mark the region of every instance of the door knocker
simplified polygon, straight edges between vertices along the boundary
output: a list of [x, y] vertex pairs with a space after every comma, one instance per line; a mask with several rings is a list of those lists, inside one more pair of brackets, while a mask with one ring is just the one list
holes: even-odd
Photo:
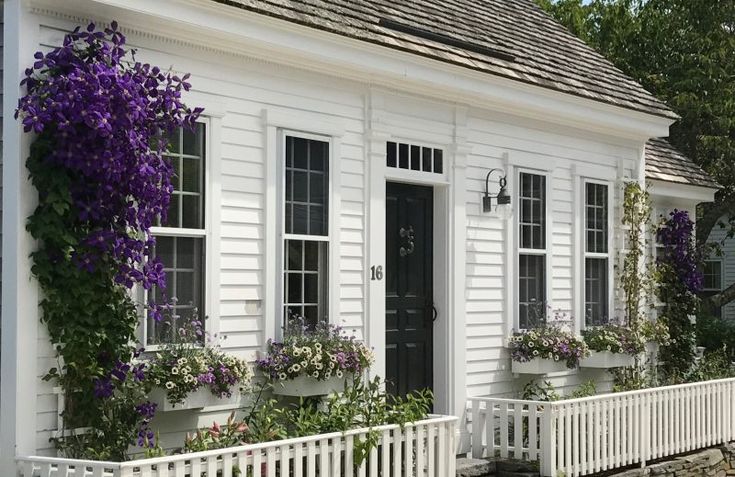
[[414, 245], [415, 237], [415, 233], [413, 228], [410, 224], [407, 229], [403, 227], [400, 228], [399, 233], [401, 237], [406, 239], [406, 245], [400, 247], [400, 256], [404, 257], [414, 252], [415, 244]]

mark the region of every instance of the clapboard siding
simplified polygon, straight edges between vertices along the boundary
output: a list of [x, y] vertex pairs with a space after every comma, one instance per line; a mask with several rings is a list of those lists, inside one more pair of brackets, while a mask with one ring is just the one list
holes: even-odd
[[[370, 85], [299, 70], [277, 64], [131, 35], [128, 41], [138, 48], [138, 59], [192, 73], [190, 103], [218, 104], [224, 109], [219, 132], [221, 202], [219, 208], [219, 331], [222, 349], [252, 361], [275, 331], [267, 329], [264, 313], [267, 281], [274, 273], [265, 269], [271, 246], [266, 244], [269, 222], [278, 218], [267, 208], [267, 159], [263, 110], [316, 117], [345, 128], [340, 140], [340, 153], [331, 172], [339, 175], [340, 207], [330, 219], [338, 223], [339, 239], [331, 243], [339, 258], [338, 276], [330, 278], [330, 292], [339, 298], [339, 322], [361, 338], [365, 336], [367, 294], [366, 289], [367, 190], [366, 135], [371, 119], [388, 128], [394, 139], [450, 149], [461, 127], [454, 122], [458, 105], [381, 90], [385, 100], [376, 119], [366, 106], [372, 90]], [[506, 301], [507, 277], [514, 272], [506, 261], [506, 222], [480, 211], [487, 170], [504, 167], [503, 154], [534, 156], [541, 162], [555, 162], [550, 184], [550, 208], [553, 219], [551, 269], [551, 307], [571, 313], [575, 297], [575, 263], [582, 251], [576, 249], [574, 230], [581, 211], [574, 195], [574, 169], [581, 164], [621, 179], [635, 175], [629, 165], [637, 162], [639, 145], [514, 116], [469, 108], [466, 132], [470, 149], [465, 178], [467, 220], [465, 256], [457, 259], [466, 262], [466, 394], [472, 396], [515, 396], [528, 380], [512, 376], [506, 343], [509, 315]], [[156, 419], [165, 448], [180, 445], [183, 432], [224, 419], [229, 410], [159, 414]], [[53, 452], [48, 440], [56, 430], [56, 398], [48, 382], [39, 386], [37, 440], [40, 454]], [[564, 392], [587, 380], [595, 380], [601, 390], [610, 386], [607, 373], [582, 370], [553, 377], [552, 382]], [[42, 49], [60, 43], [65, 31], [75, 26], [58, 19], [44, 18], [41, 27]], [[42, 325], [39, 331], [37, 362], [39, 377], [52, 365], [54, 357]], [[617, 190], [614, 203], [621, 201]]]
[[[255, 313], [248, 313], [248, 302], [265, 300], [265, 222], [276, 218], [266, 216], [266, 190], [265, 137], [261, 114], [264, 108], [288, 112], [292, 114], [313, 113], [344, 127], [339, 158], [332, 163], [332, 174], [339, 174], [341, 207], [330, 220], [338, 221], [341, 242], [329, 244], [337, 249], [340, 260], [340, 275], [331, 279], [330, 292], [339, 294], [340, 323], [359, 337], [363, 337], [364, 289], [364, 170], [364, 126], [363, 87], [324, 77], [317, 77], [272, 65], [254, 62], [234, 66], [233, 57], [186, 51], [161, 51], [159, 47], [131, 36], [129, 42], [139, 48], [137, 58], [159, 65], [175, 65], [175, 70], [192, 72], [192, 97], [225, 105], [220, 132], [221, 175], [220, 234], [220, 302], [219, 331], [221, 348], [252, 361], [273, 333], [265, 329], [262, 303]], [[158, 415], [155, 424], [161, 428], [164, 447], [181, 446], [183, 432], [224, 419], [229, 411], [200, 412], [182, 412]], [[48, 440], [56, 429], [56, 400], [51, 387], [42, 386], [38, 401], [37, 440], [40, 454], [53, 452]], [[42, 47], [47, 48], [60, 42], [65, 28], [72, 27], [56, 19], [47, 19], [41, 29]], [[52, 352], [47, 342], [45, 330], [41, 326], [39, 344], [39, 376], [48, 369]]]
[[[514, 153], [537, 153], [539, 168], [545, 168], [544, 162], [553, 161], [555, 166], [551, 174], [550, 193], [552, 226], [550, 279], [552, 286], [550, 304], [553, 308], [573, 315], [574, 285], [574, 262], [581, 251], [575, 249], [574, 232], [575, 221], [580, 219], [581, 210], [575, 200], [573, 170], [575, 163], [595, 167], [603, 177], [609, 174], [616, 176], [619, 167], [635, 160], [638, 154], [634, 145], [619, 145], [588, 139], [588, 135], [572, 132], [552, 132], [541, 125], [529, 128], [525, 121], [516, 121], [506, 116], [501, 120], [491, 114], [475, 111], [469, 122], [469, 139], [472, 150], [467, 169], [467, 290], [466, 299], [467, 321], [467, 395], [472, 396], [516, 396], [531, 378], [511, 374], [509, 352], [506, 347], [507, 323], [511, 314], [506, 308], [505, 286], [513, 286], [505, 277], [513, 274], [512, 265], [505, 263], [505, 221], [481, 212], [481, 201], [485, 188], [485, 176], [490, 168], [506, 168], [502, 154], [507, 153], [512, 165]], [[580, 370], [548, 378], [563, 394], [583, 382], [593, 379], [601, 390], [610, 388], [609, 375], [604, 371]], [[624, 175], [631, 178], [633, 171], [626, 170]], [[620, 202], [616, 191], [615, 204]], [[620, 219], [617, 212], [612, 220]]]
[[[722, 261], [722, 280], [723, 290], [735, 282], [735, 239], [731, 238], [727, 238], [728, 228], [722, 228], [715, 226], [709, 236], [708, 242], [721, 244], [722, 253], [722, 257], [713, 256], [712, 259], [718, 259]], [[735, 303], [730, 303], [722, 307], [722, 318], [731, 321], [735, 321]], [[727, 217], [722, 218], [723, 223], [727, 223]]]

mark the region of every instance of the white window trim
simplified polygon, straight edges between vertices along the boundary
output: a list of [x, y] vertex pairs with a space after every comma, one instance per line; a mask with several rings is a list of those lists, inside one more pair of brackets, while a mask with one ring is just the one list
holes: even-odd
[[[705, 264], [708, 262], [715, 262], [720, 264], [720, 288], [704, 288], [704, 279], [703, 284], [702, 292], [719, 292], [723, 290], [724, 284], [724, 260], [721, 258], [709, 258], [703, 261], [703, 269]], [[703, 275], [704, 277], [704, 272]]]
[[[206, 332], [213, 336], [218, 335], [220, 326], [219, 306], [220, 262], [220, 235], [221, 177], [220, 138], [221, 116], [216, 114], [208, 116], [204, 114], [197, 120], [205, 127], [204, 166], [204, 212], [205, 216], [204, 229], [199, 229], [168, 227], [150, 227], [151, 234], [155, 236], [162, 235], [174, 237], [204, 237], [204, 260], [203, 267], [205, 279], [203, 294], [203, 315], [199, 318], [207, 318], [204, 322]], [[143, 309], [139, 333], [140, 342], [147, 352], [154, 352], [161, 349], [160, 345], [147, 345], [147, 312]], [[147, 292], [142, 292], [143, 305], [147, 302]]]
[[[339, 197], [337, 193], [339, 181], [339, 163], [335, 160], [338, 149], [338, 140], [333, 136], [324, 134], [305, 132], [284, 127], [276, 129], [277, 141], [275, 166], [276, 198], [275, 210], [278, 216], [276, 231], [275, 256], [276, 281], [274, 285], [274, 329], [269, 327], [276, 338], [282, 338], [284, 322], [283, 276], [285, 263], [285, 240], [302, 240], [328, 242], [326, 279], [327, 293], [326, 313], [328, 318], [328, 322], [336, 324], [338, 320], [340, 287], [333, 285], [338, 283], [339, 271], [339, 241], [334, 239], [339, 235], [339, 219], [337, 215], [339, 208]], [[285, 166], [285, 146], [287, 137], [294, 137], [327, 142], [329, 146], [328, 161], [328, 227], [326, 236], [297, 234], [285, 234], [285, 185], [286, 181]]]
[[[614, 244], [613, 236], [614, 232], [613, 224], [614, 218], [613, 197], [615, 190], [613, 181], [587, 177], [581, 177], [578, 196], [581, 204], [581, 211], [578, 222], [579, 242], [577, 250], [581, 250], [580, 269], [580, 277], [577, 289], [580, 298], [577, 310], [578, 318], [576, 319], [577, 329], [581, 330], [586, 328], [586, 312], [585, 308], [586, 298], [586, 258], [607, 258], [607, 307], [608, 313], [607, 322], [611, 323], [615, 321], [613, 316], [614, 312], [614, 268], [612, 251]], [[607, 186], [607, 253], [595, 253], [587, 251], [586, 216], [587, 211], [586, 188], [587, 183], [603, 185]]]
[[[513, 273], [510, 274], [510, 282], [508, 287], [512, 294], [511, 304], [508, 308], [512, 317], [512, 330], [517, 331], [521, 330], [519, 322], [519, 275], [520, 271], [519, 260], [520, 254], [539, 255], [545, 255], [544, 283], [545, 289], [545, 313], [552, 306], [552, 277], [549, 272], [552, 268], [553, 242], [552, 230], [553, 226], [551, 200], [553, 188], [553, 176], [551, 170], [534, 169], [522, 166], [510, 166], [507, 175], [509, 182], [508, 186], [511, 190], [516, 211], [509, 223], [510, 234], [512, 238], [508, 243], [512, 243], [512, 267]], [[519, 230], [520, 210], [520, 178], [521, 172], [545, 177], [545, 249], [526, 249], [520, 247], [520, 234]]]

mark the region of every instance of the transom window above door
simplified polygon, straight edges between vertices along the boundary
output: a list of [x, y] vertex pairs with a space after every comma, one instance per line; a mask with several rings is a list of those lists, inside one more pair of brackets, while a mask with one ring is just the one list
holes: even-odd
[[415, 171], [442, 174], [444, 173], [444, 155], [442, 149], [399, 142], [387, 142], [387, 167], [392, 168]]

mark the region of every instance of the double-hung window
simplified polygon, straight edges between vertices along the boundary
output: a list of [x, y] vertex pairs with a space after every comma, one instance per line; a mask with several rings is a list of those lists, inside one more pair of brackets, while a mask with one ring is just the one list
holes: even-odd
[[204, 317], [205, 255], [205, 164], [206, 158], [205, 123], [196, 123], [193, 131], [182, 127], [172, 135], [168, 152], [164, 154], [174, 167], [173, 190], [166, 221], [151, 229], [156, 239], [154, 254], [164, 265], [167, 287], [165, 291], [153, 288], [147, 297], [157, 303], [172, 303], [170, 310], [164, 313], [164, 318], [159, 322], [149, 317], [145, 326], [145, 345], [154, 345], [171, 341], [183, 326], [196, 317], [203, 321]]
[[283, 314], [285, 327], [295, 319], [303, 319], [306, 325], [311, 326], [326, 319], [328, 314], [328, 284], [330, 157], [330, 141], [322, 137], [292, 133], [284, 133], [284, 162], [282, 227], [283, 233]]
[[546, 175], [523, 172], [519, 172], [519, 202], [518, 229], [519, 234], [518, 279], [518, 325], [520, 329], [530, 329], [544, 324], [546, 316], [546, 285], [547, 275], [546, 271], [547, 253], [547, 179]]
[[584, 228], [585, 251], [584, 256], [584, 313], [586, 326], [597, 326], [605, 324], [609, 321], [609, 269], [610, 265], [609, 248], [609, 189], [607, 184], [584, 181], [584, 215], [585, 219]]
[[[706, 260], [703, 264], [703, 280], [702, 295], [708, 297], [716, 294], [722, 291], [723, 285], [722, 268], [723, 264], [722, 260]], [[709, 314], [715, 317], [721, 317], [723, 308], [710, 305], [708, 310], [706, 310]], [[707, 306], [708, 301], [703, 303]]]

